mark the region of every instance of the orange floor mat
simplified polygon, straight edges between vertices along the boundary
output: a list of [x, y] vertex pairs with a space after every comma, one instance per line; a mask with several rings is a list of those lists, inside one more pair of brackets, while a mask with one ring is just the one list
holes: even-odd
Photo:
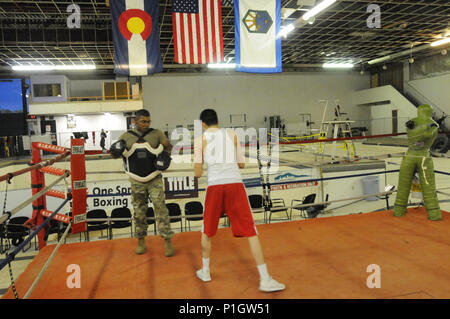
[[[204, 283], [196, 278], [195, 272], [201, 265], [200, 232], [187, 232], [176, 234], [173, 239], [176, 255], [170, 258], [164, 257], [164, 242], [160, 236], [150, 236], [146, 238], [148, 249], [145, 255], [136, 255], [134, 251], [138, 240], [131, 238], [78, 243], [62, 245], [32, 294], [29, 298], [112, 299], [259, 299], [278, 298], [282, 299], [375, 298], [450, 298], [450, 214], [443, 211], [443, 221], [427, 221], [425, 209], [409, 209], [407, 216], [399, 218], [393, 217], [390, 211], [269, 224], [257, 226], [269, 271], [273, 277], [288, 287], [283, 291], [269, 294], [258, 291], [259, 276], [245, 238], [233, 238], [230, 229], [220, 229], [212, 241], [211, 272], [212, 282]], [[16, 281], [19, 298], [24, 295], [55, 247], [51, 245], [43, 248]], [[79, 265], [81, 270], [81, 288], [68, 288], [66, 282], [69, 275], [66, 268], [73, 263]], [[366, 283], [368, 278], [367, 265], [379, 264], [381, 288], [368, 288]], [[11, 288], [2, 298], [14, 298]]]

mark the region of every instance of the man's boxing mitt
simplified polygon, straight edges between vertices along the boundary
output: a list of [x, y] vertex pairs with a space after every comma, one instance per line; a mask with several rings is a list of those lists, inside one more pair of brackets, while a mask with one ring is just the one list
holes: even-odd
[[126, 148], [126, 142], [123, 140], [119, 140], [117, 141], [111, 145], [110, 150], [111, 155], [113, 158], [117, 158], [121, 157]]
[[157, 170], [163, 171], [168, 169], [170, 165], [171, 161], [171, 159], [170, 154], [166, 151], [162, 151], [156, 158], [154, 163]]

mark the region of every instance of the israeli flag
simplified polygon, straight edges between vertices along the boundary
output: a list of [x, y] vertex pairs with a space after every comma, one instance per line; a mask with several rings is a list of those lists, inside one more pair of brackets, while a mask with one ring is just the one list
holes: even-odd
[[255, 73], [271, 73], [282, 72], [281, 51], [281, 37], [276, 37], [279, 33], [281, 24], [281, 0], [234, 0], [235, 12], [235, 51], [236, 71]]

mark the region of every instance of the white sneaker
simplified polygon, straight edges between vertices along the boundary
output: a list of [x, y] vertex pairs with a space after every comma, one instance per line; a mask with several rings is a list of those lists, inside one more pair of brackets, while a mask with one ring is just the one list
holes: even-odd
[[201, 280], [205, 282], [207, 282], [211, 281], [210, 271], [205, 271], [202, 269], [204, 268], [200, 269], [196, 272], [197, 277]]
[[259, 290], [266, 292], [271, 292], [283, 290], [285, 289], [285, 285], [278, 282], [271, 277], [267, 278], [269, 279], [264, 279], [260, 281], [260, 285]]

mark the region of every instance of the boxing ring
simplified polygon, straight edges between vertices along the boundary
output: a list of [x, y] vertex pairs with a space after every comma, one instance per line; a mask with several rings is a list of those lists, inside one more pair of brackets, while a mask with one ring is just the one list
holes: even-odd
[[[196, 278], [195, 272], [201, 265], [200, 231], [177, 232], [172, 239], [176, 256], [169, 258], [164, 257], [163, 239], [157, 234], [146, 237], [147, 253], [143, 255], [135, 254], [136, 238], [125, 238], [63, 244], [70, 231], [74, 234], [86, 231], [86, 200], [89, 196], [86, 191], [85, 152], [75, 139], [75, 149], [58, 149], [59, 155], [55, 161], [71, 155], [71, 171], [57, 171], [61, 179], [72, 176], [72, 190], [66, 194], [57, 194], [64, 202], [53, 212], [47, 210], [44, 203], [42, 194], [56, 194], [48, 191], [55, 182], [46, 187], [41, 177], [33, 180], [31, 185], [41, 185], [33, 189], [33, 217], [42, 216], [34, 225], [31, 235], [0, 263], [0, 270], [13, 262], [14, 256], [36, 235], [39, 239], [39, 252], [2, 298], [61, 299], [321, 299], [405, 299], [450, 298], [450, 260], [449, 213], [444, 210], [442, 222], [427, 221], [425, 208], [409, 208], [405, 217], [393, 218], [388, 197], [396, 191], [390, 188], [383, 192], [313, 203], [285, 206], [281, 208], [292, 209], [325, 206], [335, 202], [343, 202], [376, 196], [386, 200], [386, 210], [361, 214], [269, 223], [257, 226], [267, 265], [275, 277], [286, 284], [286, 290], [269, 294], [257, 291], [258, 280], [254, 263], [247, 245], [242, 238], [233, 238], [229, 229], [220, 227], [213, 242], [213, 257], [211, 261], [211, 282], [203, 283]], [[45, 241], [45, 226], [53, 217], [69, 225], [56, 245], [48, 245]], [[266, 188], [263, 209], [266, 223], [266, 215], [280, 210], [269, 205], [271, 184], [265, 178], [259, 162], [260, 183], [257, 187]], [[304, 183], [371, 175], [395, 173], [399, 170], [384, 171], [344, 176], [301, 179]], [[69, 200], [78, 201], [71, 218], [59, 212]], [[375, 264], [380, 270], [380, 287], [372, 287], [372, 269]], [[39, 162], [38, 149], [50, 149], [41, 144], [33, 154], [33, 165]], [[34, 169], [42, 173], [56, 170], [42, 168], [52, 164], [47, 162]], [[107, 218], [108, 222], [131, 219]], [[376, 158], [391, 158], [392, 153]], [[87, 221], [104, 221], [104, 219], [90, 219]], [[448, 195], [442, 188], [439, 192]], [[184, 215], [175, 218], [188, 218]], [[450, 173], [436, 171], [446, 175]]]
[[[233, 238], [230, 231], [225, 228], [219, 229], [213, 244], [215, 252], [211, 261], [211, 282], [206, 284], [196, 279], [195, 272], [201, 265], [200, 232], [185, 232], [177, 234], [172, 239], [177, 254], [171, 258], [164, 258], [163, 240], [158, 236], [146, 236], [147, 253], [141, 256], [135, 254], [136, 240], [129, 238], [68, 244], [61, 247], [29, 298], [42, 299], [263, 299], [267, 298], [288, 299], [312, 299], [449, 298], [450, 264], [448, 230], [450, 226], [450, 214], [445, 212], [443, 221], [438, 223], [427, 222], [424, 211], [411, 208], [403, 219], [393, 218], [390, 211], [260, 225], [258, 229], [268, 266], [272, 273], [287, 286], [285, 290], [268, 295], [255, 289], [258, 283], [253, 260], [243, 239]], [[40, 252], [16, 282], [17, 293], [22, 296], [33, 282], [46, 261], [55, 249], [55, 245], [48, 245]], [[367, 282], [371, 272], [366, 271], [369, 265], [377, 264], [381, 270], [381, 288], [368, 288]], [[67, 281], [71, 274], [67, 268], [72, 264], [80, 265], [80, 288], [68, 288]], [[2, 298], [15, 298], [10, 289]]]

